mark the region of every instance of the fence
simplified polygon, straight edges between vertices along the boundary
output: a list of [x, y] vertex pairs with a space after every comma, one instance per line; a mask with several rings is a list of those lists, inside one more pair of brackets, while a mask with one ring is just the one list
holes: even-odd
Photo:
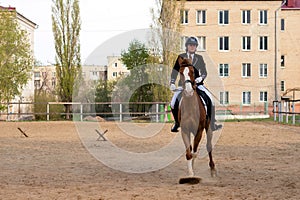
[[[46, 102], [42, 103], [24, 102], [9, 102], [1, 104], [6, 106], [6, 112], [0, 112], [0, 119], [8, 121], [15, 120], [33, 120], [39, 115], [44, 116], [44, 120], [50, 121], [48, 120], [62, 119], [67, 113], [63, 112], [62, 109], [55, 109], [55, 106], [60, 106], [62, 107], [67, 104], [72, 105], [72, 111], [70, 114], [75, 121], [84, 121], [86, 116], [100, 116], [108, 120], [116, 120], [123, 121], [135, 119], [150, 119], [156, 122], [164, 122], [173, 120], [170, 109], [169, 102], [96, 102], [92, 103], [72, 102], [69, 103], [65, 102]], [[218, 120], [235, 119], [267, 118], [269, 117], [270, 109], [272, 113], [273, 106], [265, 102], [251, 105], [240, 105], [240, 104], [220, 106], [216, 106], [216, 117]], [[34, 107], [38, 106], [43, 105], [43, 109], [38, 112], [34, 112]], [[53, 116], [59, 116], [58, 118], [54, 118]]]
[[284, 121], [284, 115], [285, 117], [285, 123], [290, 123], [290, 119], [292, 124], [296, 124], [296, 122], [300, 123], [300, 103], [300, 99], [298, 100], [294, 100], [284, 99], [280, 101], [273, 101], [273, 105], [274, 121], [277, 121], [283, 123]]
[[[97, 115], [104, 116], [104, 118], [108, 120], [112, 119], [121, 121], [131, 119], [143, 119], [147, 118], [157, 122], [172, 121], [171, 117], [171, 113], [170, 109], [169, 102], [140, 102], [136, 103], [122, 102], [98, 102], [92, 103], [70, 102], [46, 102], [42, 103], [24, 102], [10, 102], [1, 104], [6, 106], [6, 112], [0, 112], [0, 119], [8, 121], [15, 120], [24, 120], [34, 119], [33, 115], [34, 116], [38, 115], [42, 115], [46, 116], [46, 121], [52, 120], [50, 116], [56, 115], [65, 116], [68, 114], [64, 112], [53, 112], [53, 105], [72, 105], [72, 112], [69, 114], [72, 116], [73, 120], [84, 121], [86, 116], [95, 116]], [[45, 105], [45, 112], [34, 112], [34, 105]], [[97, 112], [97, 105], [105, 105], [109, 110], [102, 112]], [[25, 109], [20, 108], [27, 104], [27, 108]], [[134, 106], [137, 111], [132, 112]], [[27, 112], [23, 111], [27, 110]]]

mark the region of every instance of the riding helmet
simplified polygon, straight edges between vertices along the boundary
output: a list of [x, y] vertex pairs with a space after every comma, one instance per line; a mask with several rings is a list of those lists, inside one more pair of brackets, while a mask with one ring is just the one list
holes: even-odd
[[196, 45], [197, 48], [198, 44], [198, 40], [194, 37], [189, 37], [186, 41], [185, 46], [188, 47], [186, 46], [190, 44], [193, 45], [193, 44]]

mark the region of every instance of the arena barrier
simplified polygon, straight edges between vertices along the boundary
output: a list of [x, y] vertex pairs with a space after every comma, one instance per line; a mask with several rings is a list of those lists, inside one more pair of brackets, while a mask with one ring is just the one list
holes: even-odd
[[[56, 120], [64, 120], [67, 113], [64, 112], [64, 105], [68, 104], [71, 105], [71, 110], [70, 115], [72, 120], [79, 121], [96, 120], [99, 120], [99, 117], [104, 118], [106, 120], [122, 121], [135, 120], [150, 120], [154, 122], [171, 122], [174, 120], [171, 112], [170, 103], [168, 102], [92, 102], [88, 103], [80, 102], [41, 102], [37, 103], [31, 102], [10, 102], [6, 103], [1, 103], [6, 109], [0, 111], [0, 120], [5, 121], [18, 121], [41, 120], [45, 121]], [[220, 105], [216, 106], [216, 118], [221, 121], [238, 119], [252, 119], [269, 118], [273, 108], [272, 104], [269, 106], [267, 102], [260, 103], [262, 102], [244, 106], [239, 104], [225, 105]]]
[[295, 125], [297, 122], [299, 125], [300, 121], [300, 99], [297, 100], [281, 99], [281, 101], [273, 101], [273, 107], [274, 121], [277, 121], [281, 123], [291, 123]]

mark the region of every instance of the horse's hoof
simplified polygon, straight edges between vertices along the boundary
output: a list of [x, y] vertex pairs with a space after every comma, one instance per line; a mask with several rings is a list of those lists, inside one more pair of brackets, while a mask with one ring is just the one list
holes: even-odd
[[217, 177], [217, 170], [215, 169], [211, 169], [211, 177]]

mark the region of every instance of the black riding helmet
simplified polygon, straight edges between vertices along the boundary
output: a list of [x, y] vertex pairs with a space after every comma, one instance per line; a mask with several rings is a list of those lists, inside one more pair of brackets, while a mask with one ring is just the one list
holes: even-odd
[[190, 37], [186, 40], [185, 47], [187, 47], [187, 45], [191, 44], [194, 45], [192, 44], [196, 45], [197, 48], [198, 45], [198, 40], [194, 37]]

